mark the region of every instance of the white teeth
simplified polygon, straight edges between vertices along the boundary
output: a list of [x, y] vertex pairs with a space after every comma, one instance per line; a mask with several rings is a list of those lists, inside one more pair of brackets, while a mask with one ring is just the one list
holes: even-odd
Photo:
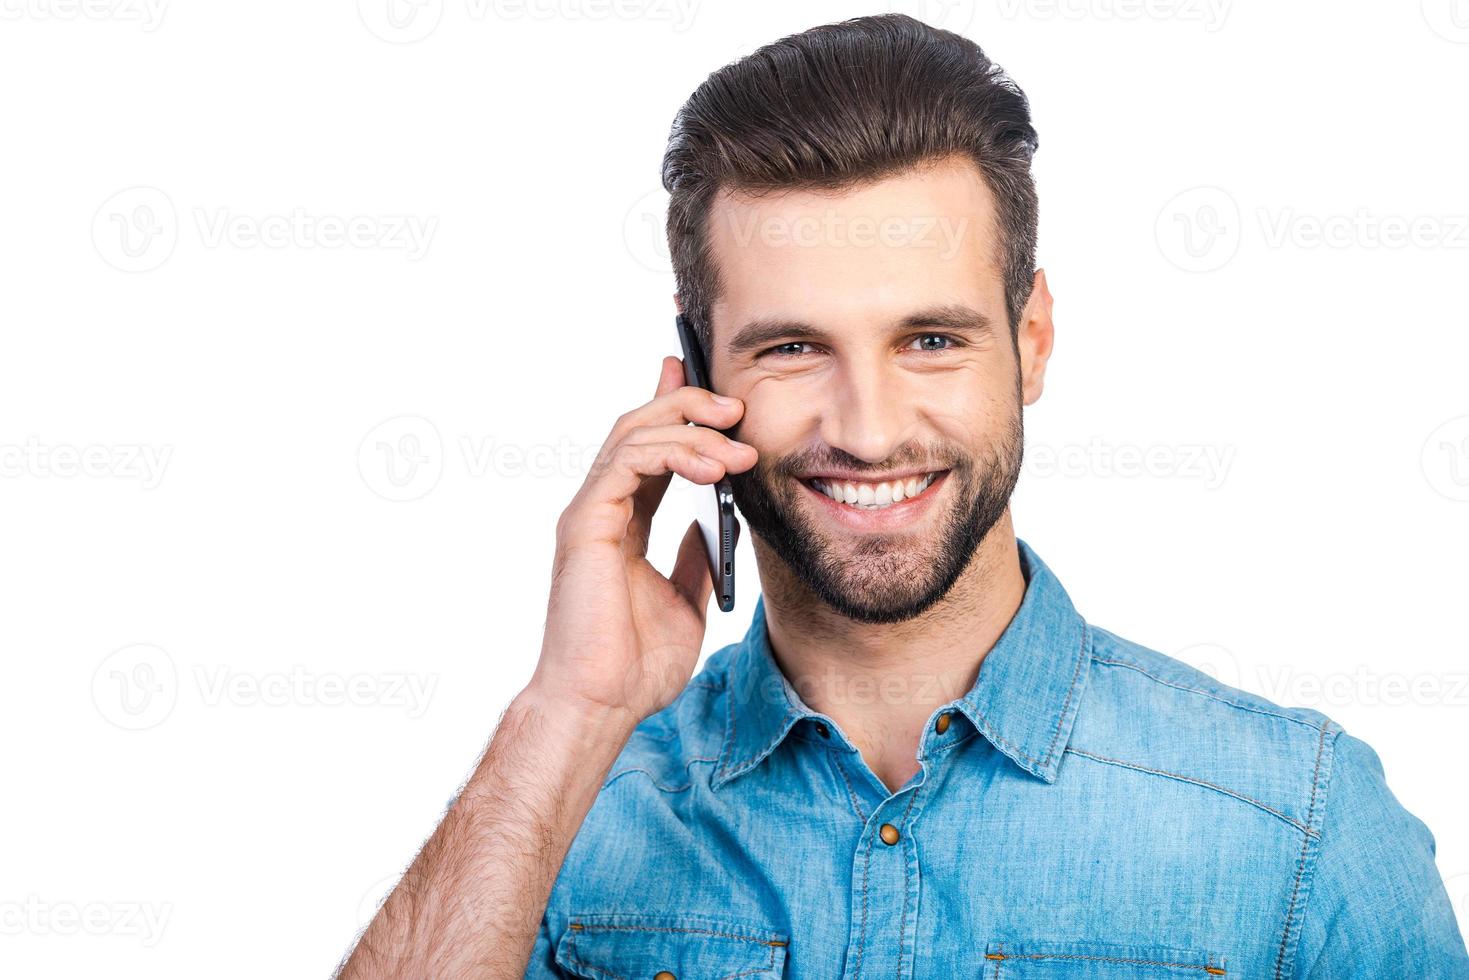
[[811, 481], [816, 489], [838, 502], [865, 509], [879, 509], [921, 494], [933, 481], [936, 475], [931, 473], [924, 476], [882, 483], [829, 482], [819, 479]]

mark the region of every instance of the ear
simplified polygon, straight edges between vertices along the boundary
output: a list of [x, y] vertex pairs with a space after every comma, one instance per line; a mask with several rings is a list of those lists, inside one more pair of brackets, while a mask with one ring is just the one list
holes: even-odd
[[1021, 319], [1016, 338], [1021, 369], [1023, 404], [1030, 405], [1037, 401], [1043, 392], [1045, 370], [1053, 347], [1054, 331], [1052, 316], [1053, 299], [1049, 291], [1044, 270], [1039, 268], [1034, 275], [1031, 293]]
[[683, 314], [684, 310], [679, 293], [675, 292], [673, 296], [676, 309], [679, 314]]

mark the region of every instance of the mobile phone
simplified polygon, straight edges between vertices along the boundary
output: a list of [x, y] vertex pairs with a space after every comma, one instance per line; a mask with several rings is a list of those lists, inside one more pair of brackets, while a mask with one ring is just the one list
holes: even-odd
[[[696, 516], [704, 542], [714, 586], [714, 594], [721, 610], [727, 612], [733, 610], [735, 591], [735, 553], [740, 527], [736, 514], [732, 487], [728, 477], [719, 479], [711, 488], [696, 490]], [[690, 323], [683, 314], [676, 316], [676, 326], [680, 342], [685, 384], [713, 391], [702, 349]]]

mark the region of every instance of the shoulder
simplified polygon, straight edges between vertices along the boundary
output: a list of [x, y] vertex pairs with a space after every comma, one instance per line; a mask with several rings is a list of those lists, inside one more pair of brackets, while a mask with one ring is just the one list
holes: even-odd
[[1342, 726], [1316, 709], [1283, 705], [1229, 684], [1179, 660], [1088, 623], [1091, 642], [1086, 694], [1066, 752], [1091, 765], [1114, 765], [1132, 769], [1142, 777], [1179, 779], [1255, 804], [1311, 834], [1319, 827], [1323, 800]]

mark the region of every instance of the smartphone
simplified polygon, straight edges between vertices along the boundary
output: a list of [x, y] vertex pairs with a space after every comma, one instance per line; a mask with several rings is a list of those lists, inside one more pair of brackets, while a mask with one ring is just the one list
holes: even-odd
[[[714, 594], [721, 610], [727, 612], [734, 608], [735, 553], [740, 527], [736, 514], [732, 487], [728, 477], [719, 479], [711, 488], [696, 489], [696, 516], [704, 542], [714, 586]], [[682, 351], [682, 361], [686, 384], [712, 391], [702, 349], [688, 319], [682, 313], [676, 317], [676, 326]]]

